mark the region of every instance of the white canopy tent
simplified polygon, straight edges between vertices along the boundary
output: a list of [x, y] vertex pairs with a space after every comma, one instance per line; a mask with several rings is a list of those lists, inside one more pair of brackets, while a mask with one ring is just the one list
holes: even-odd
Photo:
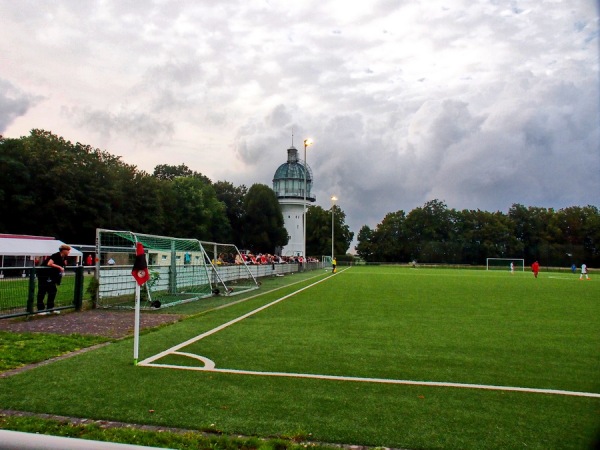
[[[49, 256], [59, 251], [59, 247], [65, 243], [52, 237], [30, 236], [0, 235], [0, 267], [5, 267], [5, 257], [9, 257], [14, 263], [9, 266], [14, 266], [15, 259], [21, 261], [26, 266], [26, 260], [28, 256], [31, 261], [37, 257]], [[72, 247], [70, 252], [69, 257], [74, 257], [80, 260], [83, 255], [80, 251]]]

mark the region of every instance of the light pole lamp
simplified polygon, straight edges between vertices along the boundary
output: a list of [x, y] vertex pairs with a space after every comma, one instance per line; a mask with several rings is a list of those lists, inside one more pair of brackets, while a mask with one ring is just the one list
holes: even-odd
[[334, 196], [331, 197], [332, 205], [332, 209], [331, 207], [332, 213], [332, 223], [331, 230], [332, 234], [331, 241], [332, 241], [331, 248], [331, 255], [332, 261], [333, 263], [334, 255], [334, 211], [335, 203], [338, 199]]
[[307, 199], [307, 173], [308, 169], [307, 162], [307, 147], [313, 144], [312, 139], [308, 138], [304, 140], [304, 200], [303, 204], [304, 209], [303, 214], [303, 252], [302, 256], [305, 264], [307, 260], [306, 249], [306, 223], [307, 207], [306, 203]]

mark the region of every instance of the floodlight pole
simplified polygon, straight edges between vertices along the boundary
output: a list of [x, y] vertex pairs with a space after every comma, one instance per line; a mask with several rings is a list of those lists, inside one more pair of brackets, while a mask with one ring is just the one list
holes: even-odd
[[312, 145], [313, 141], [309, 138], [304, 140], [304, 197], [303, 206], [304, 210], [303, 217], [303, 252], [302, 256], [304, 264], [308, 263], [307, 262], [306, 249], [306, 235], [307, 221], [306, 217], [307, 213], [307, 204], [306, 206], [307, 198], [307, 173], [308, 169], [307, 162], [307, 146]]
[[334, 196], [331, 197], [332, 205], [332, 209], [331, 207], [332, 213], [332, 225], [331, 229], [332, 235], [331, 242], [332, 240], [331, 249], [331, 257], [333, 262], [334, 256], [334, 211], [335, 203], [338, 199]]

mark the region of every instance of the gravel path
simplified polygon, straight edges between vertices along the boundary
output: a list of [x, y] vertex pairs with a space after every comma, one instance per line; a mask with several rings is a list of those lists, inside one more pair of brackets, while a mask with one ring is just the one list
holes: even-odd
[[[28, 319], [0, 319], [0, 330], [19, 332], [26, 332], [53, 333], [66, 335], [73, 334], [104, 336], [111, 338], [122, 338], [133, 334], [134, 326], [134, 311], [114, 311], [96, 309], [77, 312], [68, 312], [62, 311], [61, 315], [35, 316]], [[140, 320], [140, 329], [152, 328], [159, 325], [177, 322], [183, 316], [171, 314], [142, 313]]]

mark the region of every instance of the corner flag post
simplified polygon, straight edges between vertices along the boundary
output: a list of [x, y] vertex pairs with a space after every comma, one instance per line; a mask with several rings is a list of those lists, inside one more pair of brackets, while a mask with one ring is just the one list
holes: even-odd
[[138, 361], [139, 349], [139, 336], [140, 314], [140, 302], [141, 290], [140, 286], [136, 282], [135, 291], [135, 311], [134, 334], [134, 365], [137, 365]]
[[136, 281], [135, 292], [135, 311], [134, 334], [134, 365], [137, 365], [139, 353], [139, 337], [140, 315], [141, 306], [140, 303], [141, 291], [140, 287], [150, 279], [143, 244], [137, 241], [136, 246], [136, 256], [133, 268], [131, 272]]

